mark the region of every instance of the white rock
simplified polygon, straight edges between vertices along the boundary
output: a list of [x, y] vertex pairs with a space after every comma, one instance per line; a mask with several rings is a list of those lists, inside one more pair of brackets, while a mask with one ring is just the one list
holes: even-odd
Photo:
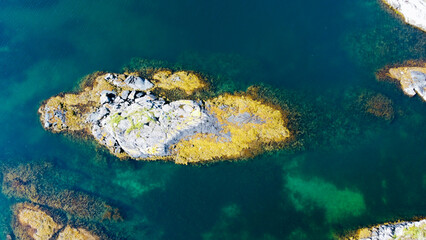
[[405, 22], [418, 28], [424, 31], [426, 31], [426, 1], [424, 0], [382, 0], [396, 10], [399, 13], [403, 15]]

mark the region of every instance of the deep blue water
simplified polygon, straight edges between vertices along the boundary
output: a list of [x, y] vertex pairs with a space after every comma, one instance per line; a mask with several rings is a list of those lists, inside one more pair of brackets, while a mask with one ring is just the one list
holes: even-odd
[[[56, 0], [43, 1], [8, 0], [0, 2], [0, 93], [2, 100], [0, 107], [0, 165], [9, 166], [30, 163], [51, 162], [57, 172], [70, 179], [66, 187], [89, 192], [121, 207], [124, 222], [103, 224], [106, 230], [127, 239], [331, 239], [333, 233], [377, 223], [426, 215], [425, 195], [426, 189], [426, 138], [426, 104], [418, 97], [408, 98], [395, 85], [376, 81], [374, 73], [388, 64], [402, 63], [406, 60], [426, 60], [426, 34], [405, 24], [376, 0], [309, 1], [224, 1], [110, 0], [106, 1]], [[222, 162], [204, 166], [180, 166], [167, 162], [148, 162], [120, 161], [93, 144], [44, 131], [38, 119], [37, 110], [41, 101], [61, 92], [69, 91], [76, 87], [80, 78], [94, 71], [119, 71], [135, 57], [150, 60], [162, 60], [211, 75], [219, 91], [245, 90], [249, 85], [261, 83], [274, 90], [283, 102], [300, 113], [300, 127], [306, 131], [301, 137], [305, 147], [298, 151], [286, 149], [269, 153], [241, 162]], [[390, 123], [355, 110], [351, 107], [361, 92], [366, 90], [383, 94], [392, 100], [396, 111], [396, 118]], [[10, 232], [10, 206], [18, 200], [0, 196], [0, 223], [2, 238]], [[56, 185], [58, 179], [46, 179], [46, 184]]]

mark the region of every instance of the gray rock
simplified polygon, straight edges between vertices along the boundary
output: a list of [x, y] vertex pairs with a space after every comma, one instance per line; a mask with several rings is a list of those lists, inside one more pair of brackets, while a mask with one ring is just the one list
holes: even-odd
[[103, 106], [102, 106], [95, 112], [89, 115], [88, 120], [86, 121], [94, 123], [98, 121], [104, 117], [109, 114], [110, 110]]
[[[119, 148], [124, 151], [133, 158], [143, 158], [155, 156], [166, 156], [171, 154], [169, 147], [184, 138], [200, 132], [209, 133], [220, 134], [221, 128], [214, 116], [209, 115], [200, 103], [188, 100], [177, 101], [166, 104], [164, 100], [154, 98], [156, 97], [149, 93], [144, 96], [137, 99], [133, 103], [126, 100], [123, 104], [114, 102], [104, 104], [104, 108], [110, 105], [110, 112], [106, 113], [99, 110], [88, 118], [92, 121], [98, 121], [92, 128], [92, 133], [100, 142], [108, 147], [115, 152]], [[135, 95], [135, 90], [129, 94], [128, 99]]]
[[58, 117], [61, 121], [65, 123], [66, 120], [65, 111], [59, 110], [60, 109], [54, 111], [54, 116]]
[[123, 100], [126, 100], [128, 98], [130, 91], [126, 90], [124, 92], [123, 90], [120, 96]]
[[127, 77], [124, 82], [126, 84], [133, 89], [138, 90], [145, 91], [153, 87], [154, 86], [151, 82], [146, 79], [141, 79], [143, 78], [131, 75]]
[[412, 79], [412, 86], [415, 91], [426, 101], [426, 74], [422, 72], [418, 71], [412, 71], [410, 72]]

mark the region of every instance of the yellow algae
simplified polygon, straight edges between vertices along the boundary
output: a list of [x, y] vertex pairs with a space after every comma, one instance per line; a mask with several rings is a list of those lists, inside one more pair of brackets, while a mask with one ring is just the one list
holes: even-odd
[[184, 71], [180, 71], [172, 73], [172, 71], [168, 70], [161, 70], [153, 74], [153, 82], [156, 87], [167, 90], [179, 89], [185, 91], [185, 93], [189, 95], [193, 93], [197, 90], [203, 89], [207, 86], [206, 82], [202, 80], [199, 76], [191, 72]]
[[363, 239], [371, 237], [372, 233], [370, 228], [362, 228], [355, 231], [352, 231], [343, 236], [339, 236], [337, 233], [334, 238], [334, 239], [345, 240], [356, 240]]
[[16, 217], [15, 228], [16, 235], [24, 239], [30, 238], [36, 240], [42, 240], [49, 239], [62, 227], [59, 223], [55, 222], [53, 218], [46, 212], [37, 206], [31, 204], [26, 203], [22, 204], [17, 204], [15, 213]]
[[359, 229], [357, 232], [357, 237], [361, 239], [364, 238], [370, 237], [371, 235], [371, 230], [367, 228], [361, 228], [363, 229]]
[[95, 235], [88, 231], [82, 228], [73, 228], [69, 226], [66, 226], [65, 229], [60, 232], [58, 236], [57, 240], [99, 240], [100, 238], [96, 235]]
[[369, 91], [364, 91], [358, 96], [357, 103], [361, 106], [362, 110], [371, 115], [388, 121], [392, 121], [394, 119], [395, 113], [392, 100], [382, 94]]
[[[262, 146], [267, 149], [270, 144], [279, 143], [283, 141], [291, 135], [286, 127], [286, 120], [282, 112], [278, 109], [254, 99], [248, 95], [235, 95], [225, 94], [210, 100], [206, 103], [208, 112], [216, 117], [223, 128], [222, 133], [229, 133], [229, 140], [224, 137], [211, 134], [197, 134], [188, 139], [183, 140], [176, 144], [175, 148], [176, 154], [176, 163], [185, 164], [192, 162], [197, 162], [221, 159], [229, 159], [250, 157], [260, 151]], [[249, 116], [252, 121], [238, 122], [232, 121], [234, 117], [243, 114]]]

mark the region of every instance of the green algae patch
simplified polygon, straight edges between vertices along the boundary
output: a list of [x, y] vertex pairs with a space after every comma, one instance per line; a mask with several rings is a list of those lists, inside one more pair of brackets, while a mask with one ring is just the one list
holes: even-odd
[[289, 192], [291, 201], [297, 210], [308, 212], [316, 208], [322, 209], [324, 211], [326, 220], [331, 223], [338, 223], [345, 219], [361, 216], [366, 210], [366, 206], [363, 195], [360, 192], [346, 188], [344, 189], [340, 189], [333, 184], [317, 178], [308, 180], [295, 176], [287, 175], [285, 178], [286, 185], [285, 186], [285, 192]]
[[164, 190], [166, 183], [172, 175], [175, 170], [170, 168], [162, 172], [163, 168], [156, 167], [151, 167], [149, 172], [145, 169], [116, 170], [115, 175], [112, 179], [111, 183], [120, 187], [133, 198], [137, 198], [142, 196], [147, 193], [155, 189]]
[[[241, 208], [238, 204], [233, 203], [223, 206], [220, 211], [220, 215], [217, 222], [213, 225], [211, 229], [201, 235], [201, 239], [205, 240], [228, 239], [237, 239], [248, 240], [252, 239], [263, 240], [276, 240], [277, 238], [270, 234], [266, 233], [260, 235], [251, 233], [250, 229], [251, 230], [242, 217]], [[241, 225], [245, 228], [240, 230], [235, 228], [242, 226]]]

